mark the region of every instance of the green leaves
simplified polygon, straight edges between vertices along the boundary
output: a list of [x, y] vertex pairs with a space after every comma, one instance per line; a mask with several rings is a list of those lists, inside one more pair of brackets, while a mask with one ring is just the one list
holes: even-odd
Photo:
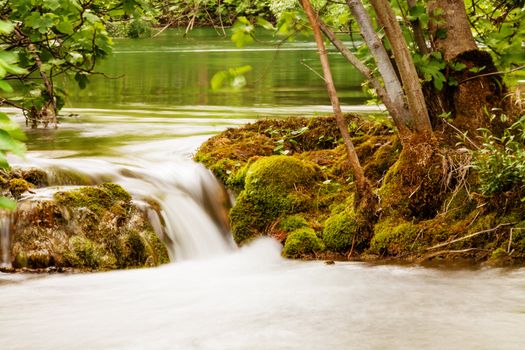
[[[10, 168], [7, 159], [7, 153], [10, 152], [20, 156], [24, 154], [25, 150], [25, 145], [20, 140], [25, 139], [25, 136], [16, 123], [12, 122], [6, 114], [0, 112], [0, 169]], [[0, 196], [0, 209], [14, 210], [16, 206], [16, 202], [7, 198]]]
[[254, 40], [253, 36], [254, 26], [250, 23], [246, 17], [242, 16], [238, 17], [232, 28], [233, 33], [231, 39], [235, 44], [239, 48], [240, 48], [248, 44], [252, 44]]
[[442, 71], [445, 69], [446, 65], [439, 52], [435, 52], [425, 55], [414, 55], [414, 63], [418, 72], [423, 78], [425, 82], [432, 81], [433, 85], [438, 90], [442, 90], [444, 84], [447, 80], [445, 76]]
[[230, 88], [236, 90], [240, 89], [246, 85], [246, 79], [244, 75], [245, 74], [252, 70], [252, 66], [247, 65], [239, 67], [231, 68], [215, 73], [211, 80], [211, 84], [212, 90], [217, 91], [224, 88]]
[[522, 117], [508, 129], [505, 129], [501, 137], [497, 137], [485, 129], [481, 130], [483, 135], [483, 142], [482, 147], [473, 154], [473, 161], [472, 166], [477, 172], [480, 179], [480, 189], [483, 194], [489, 196], [508, 191], [515, 191], [525, 189], [525, 117]]
[[9, 199], [5, 197], [0, 196], [0, 208], [1, 208], [9, 210], [14, 210], [16, 207], [16, 201]]
[[60, 23], [56, 26], [57, 30], [61, 32], [62, 33], [70, 35], [74, 33], [73, 23], [69, 22], [68, 20], [63, 18]]

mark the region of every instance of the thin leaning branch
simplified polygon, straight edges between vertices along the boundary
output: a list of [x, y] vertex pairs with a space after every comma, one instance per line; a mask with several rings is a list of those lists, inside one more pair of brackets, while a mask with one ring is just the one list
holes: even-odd
[[511, 73], [516, 71], [521, 70], [525, 68], [525, 65], [524, 65], [517, 67], [508, 71], [504, 71], [492, 72], [478, 75], [467, 78], [457, 83], [459, 85], [468, 81], [476, 79], [483, 77], [499, 75], [503, 75]]
[[502, 227], [512, 225], [516, 223], [502, 223], [493, 228], [480, 231], [462, 237], [451, 241], [442, 243], [426, 249], [427, 251], [435, 249], [449, 245], [455, 243], [474, 237], [484, 233], [487, 233], [495, 231]]
[[353, 172], [356, 184], [357, 194], [360, 197], [369, 197], [370, 193], [370, 186], [366, 178], [348, 131], [348, 127], [341, 110], [340, 103], [337, 94], [331, 71], [327, 53], [320, 27], [318, 15], [314, 11], [309, 0], [301, 0], [301, 2], [309, 21], [313, 31], [323, 71], [323, 74], [327, 90], [335, 116], [337, 125], [343, 139], [346, 149], [350, 166]]

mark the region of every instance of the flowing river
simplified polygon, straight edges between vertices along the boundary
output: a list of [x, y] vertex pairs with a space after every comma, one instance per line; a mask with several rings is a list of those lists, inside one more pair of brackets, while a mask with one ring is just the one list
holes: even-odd
[[[278, 51], [265, 45], [239, 50], [210, 30], [196, 30], [186, 40], [176, 31], [169, 31], [153, 40], [118, 40], [113, 58], [101, 65], [100, 70], [118, 79], [95, 78], [86, 90], [77, 90], [66, 81], [62, 82], [71, 95], [59, 129], [27, 130], [29, 151], [26, 160], [12, 159], [16, 165], [37, 165], [47, 169], [68, 168], [88, 175], [96, 182], [111, 180], [124, 185], [136, 199], [149, 195], [159, 200], [169, 227], [172, 253], [177, 262], [159, 268], [74, 275], [36, 275], [0, 273], [0, 349], [26, 349], [521, 349], [525, 348], [525, 269], [440, 270], [419, 267], [377, 266], [361, 263], [335, 263], [289, 261], [280, 257], [278, 244], [269, 239], [262, 239], [240, 249], [235, 248], [210, 208], [221, 196], [216, 183], [208, 171], [190, 160], [192, 153], [208, 137], [222, 130], [265, 116], [307, 115], [329, 113], [323, 83], [311, 70], [320, 71], [315, 51], [309, 42], [288, 43]], [[379, 112], [379, 107], [365, 105], [359, 77], [336, 55], [330, 55], [335, 64], [334, 73], [346, 111]], [[208, 85], [215, 71], [248, 64], [254, 68], [247, 76], [248, 85], [244, 90], [212, 92]], [[2, 243], [9, 239], [0, 220]]]

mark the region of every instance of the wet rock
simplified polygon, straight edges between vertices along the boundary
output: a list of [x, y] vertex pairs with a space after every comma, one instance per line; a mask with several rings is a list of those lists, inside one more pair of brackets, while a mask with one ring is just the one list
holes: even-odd
[[169, 261], [167, 248], [154, 231], [144, 210], [131, 200], [131, 196], [119, 185], [108, 183], [97, 186], [64, 187], [36, 189], [34, 194], [25, 194], [18, 203], [17, 210], [10, 215], [10, 262], [14, 268], [47, 269], [58, 271], [66, 269], [95, 270], [105, 270], [138, 267], [156, 266]]

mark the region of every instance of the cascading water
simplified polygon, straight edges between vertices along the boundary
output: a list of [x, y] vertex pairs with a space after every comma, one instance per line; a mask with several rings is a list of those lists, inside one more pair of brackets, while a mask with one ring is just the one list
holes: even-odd
[[[172, 157], [171, 162], [161, 162], [141, 160], [101, 158], [39, 159], [35, 158], [27, 161], [32, 166], [37, 166], [47, 171], [51, 187], [71, 185], [71, 174], [87, 179], [93, 184], [108, 182], [118, 183], [131, 193], [136, 204], [143, 207], [155, 231], [167, 245], [171, 261], [210, 257], [231, 251], [234, 246], [229, 230], [226, 213], [229, 203], [224, 189], [210, 172], [202, 166], [181, 157]], [[9, 263], [9, 217], [5, 215], [0, 217], [2, 238], [2, 261]], [[160, 205], [160, 215], [147, 204], [152, 201]]]
[[10, 267], [10, 234], [11, 214], [4, 210], [0, 210], [0, 267]]

